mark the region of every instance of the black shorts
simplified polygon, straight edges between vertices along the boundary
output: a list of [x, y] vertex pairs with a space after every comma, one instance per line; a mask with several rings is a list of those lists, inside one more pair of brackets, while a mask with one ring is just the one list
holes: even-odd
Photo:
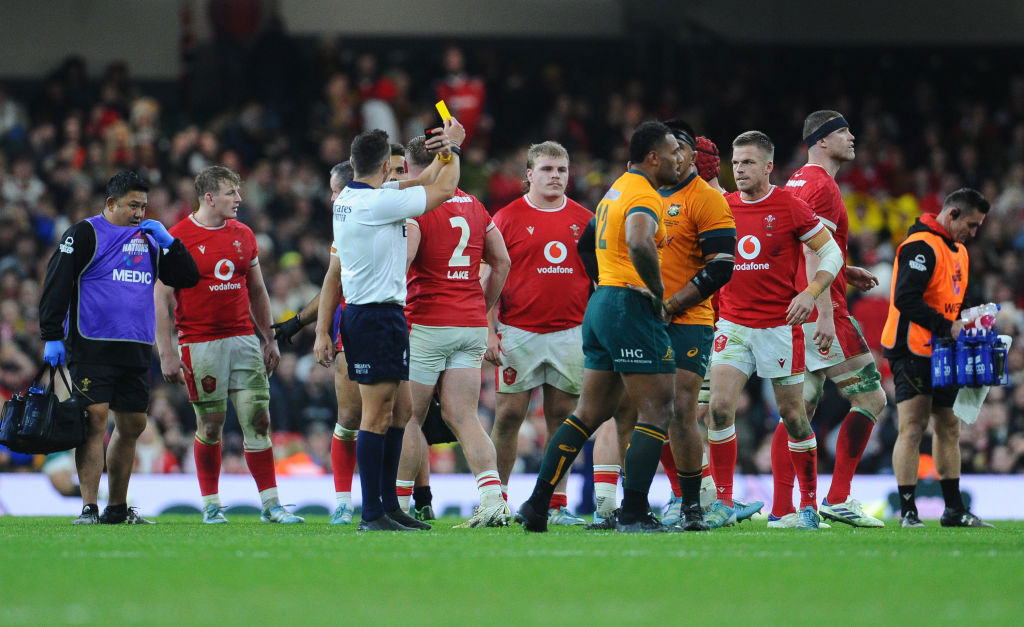
[[951, 408], [956, 398], [959, 388], [955, 386], [937, 388], [933, 390], [931, 382], [931, 360], [925, 357], [909, 356], [897, 358], [889, 358], [891, 370], [893, 374], [895, 387], [895, 399], [897, 403], [910, 399], [918, 395], [932, 395], [932, 407]]
[[392, 304], [373, 303], [361, 305], [347, 304], [343, 311], [340, 327], [342, 340], [345, 350], [349, 378], [353, 381], [366, 384], [387, 380], [409, 380], [409, 333], [403, 307]]
[[111, 409], [132, 412], [146, 412], [149, 406], [150, 388], [149, 367], [134, 368], [94, 364], [70, 363], [69, 370], [76, 395], [84, 399], [86, 405], [108, 403]]

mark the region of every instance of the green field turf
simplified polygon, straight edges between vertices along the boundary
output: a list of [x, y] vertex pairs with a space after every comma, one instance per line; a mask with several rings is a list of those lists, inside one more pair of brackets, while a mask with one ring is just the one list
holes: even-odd
[[383, 624], [555, 624], [576, 625], [623, 623], [836, 624], [916, 624], [941, 622], [1019, 624], [1024, 602], [1024, 522], [998, 522], [995, 530], [944, 529], [932, 520], [925, 529], [903, 530], [891, 519], [882, 530], [860, 530], [841, 525], [817, 533], [766, 529], [762, 521], [704, 534], [627, 535], [562, 527], [549, 533], [527, 535], [517, 526], [506, 529], [450, 529], [459, 519], [439, 520], [431, 532], [356, 534], [354, 526], [328, 526], [325, 517], [314, 517], [298, 527], [261, 524], [255, 516], [229, 515], [230, 525], [204, 526], [193, 516], [161, 516], [155, 526], [73, 527], [66, 518], [0, 518], [0, 623], [130, 623]]

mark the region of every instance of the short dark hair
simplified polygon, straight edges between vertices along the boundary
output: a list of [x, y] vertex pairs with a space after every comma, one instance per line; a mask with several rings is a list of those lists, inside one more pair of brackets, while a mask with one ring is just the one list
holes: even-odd
[[643, 162], [648, 153], [658, 148], [665, 139], [665, 135], [671, 135], [673, 131], [663, 123], [655, 121], [649, 121], [641, 124], [635, 129], [630, 139], [629, 150], [629, 159], [635, 165]]
[[758, 148], [767, 155], [767, 161], [773, 161], [775, 148], [773, 143], [765, 133], [756, 130], [752, 130], [739, 134], [732, 143], [733, 148], [744, 146], [754, 146]]
[[421, 135], [413, 138], [408, 143], [405, 148], [405, 156], [407, 161], [411, 164], [419, 168], [425, 168], [430, 165], [435, 156], [428, 151], [425, 145], [426, 141], [426, 137]]
[[689, 139], [687, 143], [692, 142], [695, 144], [697, 136], [692, 126], [684, 120], [680, 118], [673, 118], [664, 122], [664, 124], [670, 128], [673, 133], [680, 141], [684, 141], [676, 131], [680, 131], [686, 135]]
[[406, 152], [406, 148], [401, 143], [393, 142], [390, 145], [390, 156], [400, 156], [404, 157]]
[[114, 175], [108, 182], [106, 190], [108, 197], [118, 200], [131, 192], [139, 192], [148, 193], [149, 189], [149, 185], [134, 171], [121, 171]]
[[963, 213], [971, 213], [976, 211], [986, 215], [990, 208], [990, 203], [980, 192], [972, 188], [965, 187], [957, 190], [949, 194], [943, 201], [943, 208], [952, 207], [959, 210]]
[[350, 152], [350, 163], [354, 171], [354, 177], [360, 177], [368, 175], [380, 167], [390, 158], [391, 148], [387, 133], [379, 128], [359, 133], [352, 141]]
[[335, 165], [330, 172], [330, 178], [338, 178], [341, 187], [345, 187], [353, 178], [353, 170], [349, 161], [345, 161]]
[[832, 110], [819, 110], [808, 115], [804, 122], [802, 134], [802, 139], [806, 140], [809, 137], [825, 123], [831, 120], [843, 116], [839, 112]]

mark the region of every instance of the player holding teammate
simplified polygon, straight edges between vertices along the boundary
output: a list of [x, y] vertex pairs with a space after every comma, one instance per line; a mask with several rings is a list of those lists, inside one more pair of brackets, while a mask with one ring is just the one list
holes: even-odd
[[[813, 338], [813, 342], [806, 342], [805, 355], [807, 372], [804, 379], [803, 396], [808, 417], [812, 416], [821, 397], [826, 376], [832, 380], [852, 405], [838, 433], [835, 467], [831, 487], [818, 509], [824, 518], [860, 527], [883, 527], [882, 521], [864, 513], [859, 502], [850, 496], [851, 481], [878, 416], [885, 406], [886, 398], [880, 384], [881, 377], [858, 324], [848, 311], [845, 290], [848, 281], [865, 290], [877, 284], [875, 277], [863, 269], [844, 265], [828, 290], [817, 297], [816, 308], [804, 325], [805, 337]], [[837, 111], [821, 110], [810, 114], [804, 122], [803, 137], [808, 149], [808, 163], [790, 177], [786, 190], [806, 202], [831, 232], [845, 257], [849, 232], [847, 210], [834, 177], [841, 165], [855, 159], [854, 137], [846, 120]], [[785, 427], [780, 421], [772, 441], [773, 506], [768, 525], [786, 527], [797, 522], [792, 501], [795, 472], [790, 458]], [[805, 254], [806, 270], [797, 273], [797, 288], [802, 289], [818, 267], [817, 256], [809, 251]]]
[[547, 510], [555, 487], [595, 429], [613, 416], [624, 390], [637, 402], [639, 415], [625, 458], [624, 496], [616, 529], [622, 532], [653, 532], [666, 530], [649, 511], [648, 492], [672, 416], [674, 357], [664, 321], [664, 286], [660, 271], [660, 248], [667, 244], [658, 188], [679, 183], [682, 152], [670, 129], [657, 121], [641, 124], [631, 136], [629, 151], [633, 168], [618, 178], [600, 202], [596, 216], [597, 250], [600, 284], [587, 306], [583, 327], [585, 363], [581, 396], [576, 409], [549, 441], [533, 494], [518, 510], [527, 531], [547, 531]]
[[[263, 521], [288, 524], [301, 523], [303, 519], [285, 510], [278, 497], [273, 451], [270, 438], [269, 391], [268, 378], [281, 358], [276, 341], [272, 339], [269, 298], [259, 265], [257, 245], [251, 229], [236, 219], [240, 199], [238, 174], [218, 165], [202, 170], [194, 181], [199, 209], [170, 229], [170, 233], [182, 241], [197, 263], [201, 279], [196, 287], [176, 290], [160, 282], [156, 285], [157, 343], [163, 376], [168, 383], [185, 383], [198, 420], [193, 452], [203, 501], [203, 522], [210, 524], [227, 523], [222, 511], [218, 487], [221, 464], [221, 441], [229, 396], [242, 426], [245, 459], [261, 496]], [[178, 330], [178, 343], [173, 336], [175, 323]]]
[[[732, 495], [736, 458], [735, 421], [736, 401], [751, 374], [771, 379], [777, 404], [789, 436], [789, 446], [800, 484], [801, 500], [798, 528], [818, 530], [820, 518], [816, 510], [816, 440], [805, 413], [801, 395], [804, 368], [803, 323], [813, 308], [815, 299], [827, 289], [843, 264], [842, 253], [824, 226], [805, 203], [771, 184], [769, 178], [773, 167], [774, 145], [764, 133], [749, 130], [734, 139], [732, 163], [738, 191], [726, 195], [736, 223], [738, 241], [735, 253], [743, 260], [735, 265], [732, 279], [721, 292], [721, 305], [711, 364], [711, 419], [709, 441], [711, 468], [719, 496], [707, 518], [714, 527], [735, 524]], [[794, 284], [803, 242], [821, 257], [818, 272], [805, 290], [798, 292]]]
[[[726, 193], [718, 181], [721, 162], [719, 151], [714, 142], [705, 137], [697, 136], [693, 168], [699, 177], [720, 194]], [[662, 465], [670, 482], [672, 494], [663, 510], [662, 524], [668, 526], [676, 525], [681, 519], [682, 492], [670, 444], [666, 442], [662, 452]], [[703, 511], [708, 512], [716, 497], [716, 490], [711, 474], [708, 456], [705, 448], [702, 458], [702, 479], [700, 489], [700, 500]], [[710, 385], [709, 374], [706, 370], [697, 396], [696, 417], [697, 425], [706, 423], [710, 399]], [[763, 501], [740, 502], [734, 498], [734, 508], [738, 521], [749, 519], [763, 507]], [[718, 292], [709, 299], [712, 310], [713, 320], [718, 321]]]
[[[412, 399], [411, 423], [416, 428], [406, 430], [398, 478], [410, 486], [419, 469], [426, 451], [420, 425], [425, 417], [434, 392], [439, 389], [442, 416], [458, 439], [477, 483], [481, 504], [470, 519], [456, 527], [505, 526], [510, 513], [501, 493], [494, 445], [480, 423], [477, 411], [480, 392], [480, 369], [487, 346], [487, 313], [497, 301], [509, 271], [509, 259], [502, 236], [484, 206], [474, 197], [457, 188], [455, 195], [431, 213], [408, 219], [408, 291], [406, 315], [410, 325], [409, 383]], [[424, 136], [410, 140], [407, 150], [408, 167], [413, 175], [418, 175], [433, 161], [433, 155], [426, 149]], [[491, 269], [482, 287], [480, 279], [481, 260]]]
[[[576, 248], [578, 240], [594, 214], [565, 195], [569, 174], [569, 156], [565, 148], [552, 140], [530, 146], [527, 156], [528, 193], [498, 211], [493, 218], [508, 248], [512, 268], [497, 307], [490, 315], [498, 320], [497, 332], [492, 318], [486, 358], [497, 366], [497, 390], [495, 420], [491, 435], [497, 452], [498, 468], [506, 500], [508, 482], [517, 453], [519, 430], [527, 414], [533, 389], [542, 388], [544, 416], [549, 439], [577, 405], [583, 376], [582, 323], [587, 302], [590, 282]], [[549, 524], [579, 525], [585, 522], [568, 510], [564, 476], [556, 487], [548, 508]]]
[[736, 225], [728, 204], [720, 192], [709, 185], [691, 168], [696, 156], [697, 140], [692, 128], [680, 120], [671, 120], [666, 124], [673, 130], [683, 149], [683, 171], [687, 173], [679, 185], [659, 190], [665, 202], [665, 221], [669, 242], [664, 252], [662, 272], [668, 297], [664, 305], [671, 318], [669, 333], [676, 358], [674, 419], [669, 430], [672, 456], [681, 493], [681, 509], [679, 513], [684, 529], [706, 529], [699, 498], [702, 478], [703, 439], [697, 427], [697, 400], [707, 370], [714, 332], [715, 317], [710, 297], [729, 282], [733, 271], [736, 236]]

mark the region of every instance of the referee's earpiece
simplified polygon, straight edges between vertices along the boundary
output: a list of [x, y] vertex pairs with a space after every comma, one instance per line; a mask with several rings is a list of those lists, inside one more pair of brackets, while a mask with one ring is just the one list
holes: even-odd
[[957, 219], [961, 214], [960, 210], [958, 209], [953, 209], [950, 214], [953, 219]]

